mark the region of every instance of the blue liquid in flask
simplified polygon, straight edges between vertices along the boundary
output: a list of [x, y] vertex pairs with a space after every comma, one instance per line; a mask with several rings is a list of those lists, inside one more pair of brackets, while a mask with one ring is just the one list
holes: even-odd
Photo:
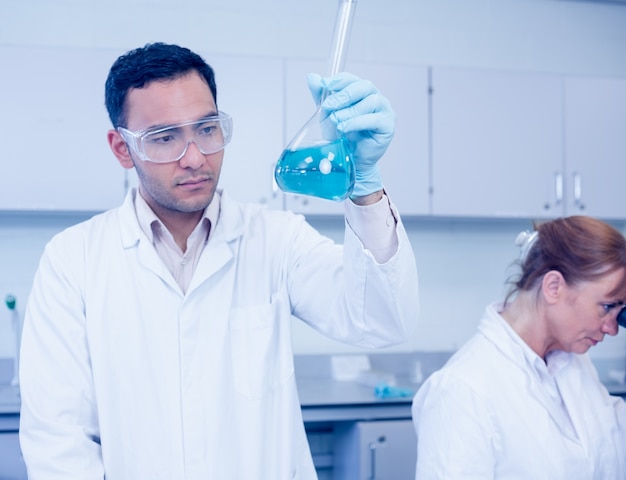
[[354, 187], [354, 165], [345, 141], [342, 137], [330, 142], [325, 142], [310, 146], [301, 147], [294, 150], [287, 149], [282, 153], [275, 170], [275, 178], [278, 185], [284, 192], [304, 195], [308, 195], [335, 201], [342, 201], [349, 197]]

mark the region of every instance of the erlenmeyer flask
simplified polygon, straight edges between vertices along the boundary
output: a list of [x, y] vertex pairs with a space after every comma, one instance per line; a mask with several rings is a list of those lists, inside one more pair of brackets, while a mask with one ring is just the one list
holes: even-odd
[[[335, 201], [342, 201], [349, 197], [354, 187], [355, 175], [353, 159], [345, 137], [335, 129], [330, 121], [324, 122], [322, 109], [318, 107], [314, 114], [305, 124], [284, 150], [275, 168], [275, 178], [278, 185], [284, 192], [312, 196]], [[357, 0], [340, 0], [335, 27], [328, 76], [334, 75], [342, 70], [345, 64], [346, 49]]]

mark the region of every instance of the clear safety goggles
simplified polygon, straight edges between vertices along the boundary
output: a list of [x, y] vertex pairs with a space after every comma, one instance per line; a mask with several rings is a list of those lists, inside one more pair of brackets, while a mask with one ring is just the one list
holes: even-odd
[[117, 131], [121, 134], [125, 141], [137, 154], [144, 161], [149, 161], [155, 163], [170, 163], [180, 160], [185, 154], [191, 142], [195, 144], [202, 154], [206, 155], [222, 151], [230, 141], [232, 133], [232, 118], [224, 112], [219, 111], [217, 115], [207, 117], [197, 120], [161, 127], [137, 131], [133, 131], [118, 126]]

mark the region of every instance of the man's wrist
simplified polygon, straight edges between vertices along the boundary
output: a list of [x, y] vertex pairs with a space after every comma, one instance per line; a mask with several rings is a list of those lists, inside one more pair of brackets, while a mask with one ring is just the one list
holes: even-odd
[[382, 189], [372, 193], [361, 196], [350, 196], [350, 200], [355, 204], [361, 206], [365, 206], [374, 204], [378, 202], [382, 199], [384, 194], [384, 190]]
[[370, 195], [378, 193], [383, 190], [384, 187], [381, 175], [377, 163], [366, 168], [356, 169], [355, 174], [355, 184], [350, 198], [367, 197]]

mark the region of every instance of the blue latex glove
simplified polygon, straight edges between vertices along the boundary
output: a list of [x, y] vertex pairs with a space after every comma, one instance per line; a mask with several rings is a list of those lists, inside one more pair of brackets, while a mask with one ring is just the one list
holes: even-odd
[[344, 134], [352, 151], [355, 167], [355, 186], [351, 196], [364, 196], [383, 189], [383, 185], [377, 162], [385, 152], [394, 134], [396, 116], [388, 101], [370, 81], [364, 80], [346, 72], [325, 78], [311, 72], [308, 77], [308, 85], [316, 104], [320, 104], [323, 112], [322, 131], [331, 127], [327, 122], [331, 122], [333, 128]]
[[383, 383], [377, 385], [374, 389], [374, 393], [377, 398], [398, 398], [411, 397], [415, 395], [415, 393], [412, 389], [393, 386]]

